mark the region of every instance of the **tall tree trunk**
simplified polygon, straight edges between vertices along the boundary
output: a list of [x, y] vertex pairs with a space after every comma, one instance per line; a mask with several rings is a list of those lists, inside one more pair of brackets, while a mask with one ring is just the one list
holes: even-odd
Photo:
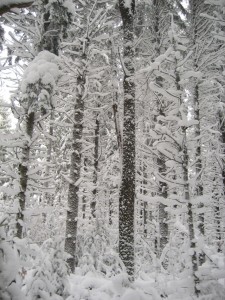
[[[202, 158], [201, 141], [199, 138], [195, 151], [195, 160], [196, 158], [195, 170], [197, 175], [196, 182], [196, 196], [202, 196], [203, 194], [203, 184], [201, 179], [202, 167]], [[200, 122], [200, 113], [199, 92], [199, 88], [198, 83], [197, 83], [194, 89], [193, 99], [194, 113], [194, 119], [198, 121], [199, 122], [195, 127], [195, 137], [198, 139], [201, 133]], [[204, 213], [199, 213], [198, 216], [198, 228], [201, 235], [204, 236], [205, 232], [204, 227]], [[200, 252], [199, 261], [200, 265], [205, 262], [205, 258], [203, 253], [201, 254]], [[203, 203], [202, 203], [198, 205], [199, 210], [200, 209], [204, 207]]]
[[112, 104], [113, 112], [113, 116], [114, 120], [115, 128], [117, 139], [118, 148], [119, 150], [120, 158], [121, 160], [122, 154], [122, 140], [120, 126], [118, 111], [118, 82], [117, 75], [116, 56], [116, 51], [113, 38], [111, 40], [111, 60], [112, 80], [112, 94], [113, 106]]
[[[52, 139], [54, 135], [54, 130], [52, 122], [54, 119], [54, 111], [51, 111], [50, 118], [49, 133], [48, 133], [50, 137], [48, 140], [47, 149], [46, 167], [45, 172], [45, 176], [48, 177], [49, 177], [50, 173], [50, 164], [52, 159], [53, 143]], [[44, 197], [47, 205], [53, 206], [54, 199], [54, 195], [51, 194], [47, 192]], [[49, 182], [47, 181], [45, 185], [47, 189], [49, 186]]]
[[[93, 218], [96, 218], [96, 210], [97, 192], [97, 186], [98, 174], [99, 156], [99, 134], [100, 126], [99, 113], [97, 113], [96, 118], [95, 126], [94, 139], [94, 166], [93, 183], [94, 187], [93, 194], [93, 198], [91, 204], [91, 213]], [[99, 105], [98, 106], [99, 108]]]
[[[85, 66], [83, 66], [83, 70], [79, 74], [77, 78], [77, 95], [74, 108], [74, 120], [72, 136], [72, 150], [70, 164], [70, 177], [71, 183], [69, 184], [68, 197], [68, 205], [66, 223], [66, 229], [65, 250], [70, 256], [67, 261], [71, 271], [73, 273], [75, 269], [76, 261], [75, 255], [76, 251], [77, 225], [78, 212], [79, 198], [78, 191], [79, 193], [79, 182], [81, 170], [82, 162], [81, 156], [82, 148], [83, 119], [84, 117], [84, 102], [83, 95], [85, 87], [86, 78], [85, 73]], [[86, 55], [83, 55], [83, 62], [86, 58]]]
[[[188, 228], [190, 244], [190, 248], [192, 251], [191, 257], [192, 267], [192, 273], [194, 284], [194, 291], [196, 296], [199, 297], [200, 291], [198, 287], [200, 281], [198, 275], [197, 276], [198, 266], [197, 255], [195, 237], [195, 232], [193, 214], [193, 206], [191, 202], [190, 191], [189, 179], [188, 174], [188, 167], [189, 159], [188, 155], [187, 132], [187, 127], [183, 126], [181, 126], [182, 138], [182, 145], [179, 151], [183, 153], [183, 158], [181, 164], [183, 176], [184, 186], [184, 198], [187, 206], [188, 224]], [[178, 70], [177, 69], [177, 59], [175, 59], [176, 68], [175, 71], [175, 84], [178, 92], [182, 90], [180, 84], [180, 75]], [[178, 116], [182, 119], [181, 111], [182, 103], [182, 99], [180, 98], [179, 108], [178, 112], [179, 110]]]
[[[167, 206], [161, 203], [159, 205], [159, 242], [157, 246], [157, 253], [159, 258], [164, 248], [168, 242], [168, 214], [165, 209]], [[166, 2], [159, 0], [154, 0], [153, 2], [155, 15], [154, 26], [155, 33], [156, 37], [156, 56], [160, 55], [162, 51], [161, 46], [162, 48], [162, 43], [161, 38], [162, 40], [160, 29], [160, 24], [162, 16], [160, 18], [160, 14], [163, 14], [163, 11], [166, 7]], [[167, 198], [168, 184], [160, 180], [158, 184], [158, 189], [157, 193], [160, 197]], [[158, 170], [159, 174], [164, 175], [167, 169], [162, 154], [157, 158], [157, 162]], [[165, 116], [164, 110], [165, 110], [163, 103], [163, 99], [160, 99], [159, 95], [156, 105], [158, 114], [155, 118], [155, 124], [156, 124], [158, 116]], [[160, 76], [156, 76], [156, 84], [161, 87], [163, 87], [163, 78]]]
[[[225, 156], [225, 123], [224, 110], [219, 113], [219, 126], [220, 126], [219, 128], [221, 135], [222, 150], [222, 155]], [[225, 162], [222, 167], [222, 176], [224, 191], [224, 196], [225, 194]], [[224, 96], [225, 98], [225, 95]], [[225, 103], [225, 100], [224, 101]]]
[[[195, 156], [196, 164], [195, 162], [196, 182], [195, 194], [197, 197], [203, 195], [202, 171], [203, 171], [202, 160], [202, 151], [200, 135], [201, 135], [200, 118], [200, 88], [198, 78], [193, 83], [193, 97], [194, 119], [199, 122], [195, 127], [195, 136], [197, 140], [197, 144], [195, 150]], [[190, 3], [192, 23], [192, 46], [195, 52], [193, 62], [194, 71], [199, 71], [199, 55], [201, 55], [201, 47], [203, 47], [199, 44], [204, 42], [201, 37], [202, 31], [201, 13], [206, 13], [206, 6], [203, 1], [199, 0], [191, 0]], [[205, 233], [204, 224], [205, 220], [204, 213], [198, 213], [198, 226], [199, 232], [203, 237]], [[205, 262], [205, 254], [202, 252], [200, 252], [198, 257], [200, 266]], [[201, 210], [205, 204], [201, 203], [197, 206]], [[205, 37], [202, 38], [205, 39]]]
[[36, 113], [32, 112], [27, 115], [27, 117], [25, 127], [26, 133], [26, 137], [28, 140], [25, 145], [22, 149], [22, 155], [21, 162], [18, 167], [19, 171], [20, 180], [19, 183], [20, 187], [20, 191], [18, 195], [19, 205], [19, 211], [17, 214], [16, 232], [16, 236], [21, 239], [23, 236], [23, 227], [24, 213], [26, 202], [26, 196], [28, 180], [28, 169], [30, 157], [30, 144], [32, 139], [34, 127], [35, 114]]
[[[20, 191], [18, 195], [19, 201], [19, 211], [17, 215], [17, 234], [16, 232], [17, 237], [22, 238], [22, 225], [24, 217], [23, 210], [24, 212], [26, 201], [26, 195], [28, 179], [28, 175], [27, 175], [29, 163], [30, 155], [30, 146], [28, 141], [25, 146], [22, 150], [22, 161], [19, 165], [20, 185]], [[40, 41], [38, 47], [38, 51], [48, 50], [50, 52], [58, 55], [60, 37], [59, 33], [61, 29], [60, 26], [63, 26], [57, 24], [51, 20], [49, 11], [43, 13], [43, 17], [45, 21], [43, 30], [45, 34], [43, 34], [44, 38], [42, 39], [46, 42]], [[30, 141], [33, 135], [35, 118], [35, 112], [32, 112], [27, 115], [25, 126], [26, 133]], [[50, 161], [50, 154], [52, 146], [51, 145], [51, 140], [47, 152], [47, 162]], [[56, 25], [55, 31], [58, 31], [53, 36], [51, 33], [51, 29]], [[27, 2], [29, 1], [20, 1], [20, 3], [28, 4], [27, 6], [31, 5], [33, 1]], [[50, 135], [53, 135], [53, 128], [50, 124]], [[43, 107], [40, 109], [42, 114], [47, 113]], [[48, 4], [48, 0], [44, 0], [43, 5]], [[46, 35], [48, 35], [48, 44], [45, 39]], [[35, 98], [34, 101], [38, 101]]]
[[184, 194], [187, 205], [188, 221], [188, 226], [190, 243], [190, 247], [192, 251], [191, 257], [192, 263], [192, 267], [194, 282], [194, 290], [197, 297], [198, 297], [200, 292], [198, 288], [199, 283], [199, 279], [196, 273], [198, 271], [197, 254], [196, 249], [195, 234], [194, 227], [193, 212], [193, 208], [190, 197], [190, 191], [188, 175], [188, 158], [187, 145], [186, 132], [186, 128], [182, 126], [183, 140], [183, 161], [182, 166], [183, 170], [184, 188]]
[[[221, 173], [223, 190], [222, 195], [218, 192], [218, 188], [219, 184], [217, 182], [216, 178], [214, 178], [213, 182], [215, 182], [214, 187], [214, 193], [216, 192], [215, 198], [216, 204], [214, 207], [214, 212], [216, 223], [216, 231], [217, 245], [217, 250], [218, 252], [222, 252], [222, 236], [223, 228], [221, 220], [221, 208], [222, 210], [220, 199], [225, 199], [225, 163], [223, 163]], [[224, 110], [220, 110], [218, 114], [219, 122], [219, 128], [221, 136], [220, 135], [220, 140], [222, 148], [222, 153], [221, 153], [224, 158], [225, 154], [225, 125]]]
[[123, 89], [124, 87], [124, 112], [122, 158], [122, 179], [119, 200], [119, 254], [126, 268], [128, 274], [131, 281], [134, 279], [134, 215], [135, 193], [135, 94], [134, 71], [134, 61], [135, 57], [134, 44], [134, 24], [135, 0], [131, 0], [128, 5], [125, 0], [119, 0], [120, 11], [123, 23], [123, 34], [124, 56], [123, 64], [124, 72]]

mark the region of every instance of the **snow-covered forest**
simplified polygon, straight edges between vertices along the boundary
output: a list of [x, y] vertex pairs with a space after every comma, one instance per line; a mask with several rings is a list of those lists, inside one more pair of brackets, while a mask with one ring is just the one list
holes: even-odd
[[0, 93], [0, 300], [161, 300], [225, 300], [225, 294], [225, 0], [0, 0], [0, 82], [2, 89]]

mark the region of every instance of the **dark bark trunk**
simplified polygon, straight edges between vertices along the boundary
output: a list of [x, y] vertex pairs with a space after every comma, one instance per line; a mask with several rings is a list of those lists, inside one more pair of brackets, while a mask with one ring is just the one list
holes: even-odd
[[119, 5], [123, 23], [123, 33], [124, 55], [124, 78], [123, 82], [124, 94], [124, 120], [123, 129], [122, 178], [119, 200], [119, 254], [126, 268], [128, 274], [131, 281], [134, 279], [134, 215], [135, 193], [135, 94], [134, 71], [134, 60], [135, 56], [134, 45], [134, 17], [135, 1], [133, 0], [131, 2], [130, 8], [125, 6], [124, 0], [119, 0]]
[[112, 38], [111, 45], [111, 56], [112, 82], [113, 80], [112, 89], [112, 95], [113, 105], [112, 105], [115, 128], [117, 139], [118, 146], [120, 157], [121, 159], [122, 153], [122, 140], [120, 127], [118, 111], [118, 96], [117, 75], [116, 56], [116, 52], [114, 42]]
[[[200, 119], [200, 100], [199, 81], [195, 82], [194, 83], [193, 99], [194, 115], [194, 119], [199, 122], [195, 127], [195, 137], [198, 139], [195, 151], [195, 156], [196, 162], [195, 166], [196, 178], [196, 184], [195, 193], [196, 197], [204, 195], [203, 194], [202, 171], [202, 156], [201, 139], [199, 139], [201, 134]], [[192, 0], [191, 3], [192, 22], [193, 26], [192, 40], [192, 44], [194, 48], [198, 49], [199, 37], [199, 27], [200, 23], [198, 18], [200, 17], [200, 13], [204, 13], [204, 3], [199, 0]], [[205, 233], [204, 226], [204, 213], [198, 213], [198, 226], [199, 232], [203, 237]], [[199, 62], [199, 55], [196, 51], [194, 58], [193, 65], [195, 71], [199, 71], [198, 60]], [[205, 262], [205, 254], [202, 252], [200, 252], [198, 257], [200, 266]], [[201, 203], [197, 206], [201, 210], [205, 205]]]
[[[195, 152], [195, 157], [196, 161], [195, 168], [197, 177], [196, 180], [196, 196], [202, 196], [203, 194], [203, 186], [201, 178], [202, 176], [202, 158], [201, 160], [202, 155], [201, 144], [201, 140], [197, 140], [197, 146]], [[199, 137], [201, 133], [200, 124], [200, 110], [199, 105], [200, 107], [199, 98], [199, 88], [198, 84], [196, 84], [194, 92], [194, 104], [193, 102], [194, 108], [194, 119], [198, 121], [199, 122], [195, 127], [195, 137]], [[204, 226], [204, 213], [199, 213], [198, 216], [198, 226], [199, 232], [203, 237], [205, 233]], [[205, 255], [202, 251], [199, 254], [198, 260], [199, 258], [199, 264], [202, 265], [205, 261]], [[200, 208], [201, 210], [204, 206], [203, 202], [198, 205], [199, 210]]]
[[[224, 111], [223, 112], [221, 111], [219, 115], [219, 120], [221, 137], [222, 149], [222, 153], [225, 157], [225, 118], [223, 113]], [[224, 191], [224, 196], [225, 194], [225, 162], [223, 165], [222, 171], [222, 175]]]
[[190, 243], [190, 247], [192, 251], [191, 257], [192, 263], [192, 267], [194, 282], [194, 290], [197, 297], [199, 296], [200, 292], [198, 288], [199, 283], [199, 279], [196, 273], [198, 270], [198, 264], [196, 248], [195, 236], [194, 227], [193, 212], [193, 208], [190, 197], [190, 190], [188, 176], [188, 156], [187, 149], [186, 132], [186, 128], [182, 127], [182, 132], [184, 137], [183, 148], [183, 165], [182, 163], [183, 169], [184, 188], [184, 192], [186, 203], [187, 201], [188, 217], [188, 224]]
[[30, 112], [27, 116], [25, 127], [27, 137], [29, 139], [22, 150], [22, 155], [21, 162], [18, 167], [20, 179], [19, 183], [20, 187], [20, 191], [18, 195], [19, 203], [19, 212], [17, 213], [16, 236], [21, 239], [23, 236], [23, 229], [24, 213], [26, 202], [26, 196], [28, 180], [28, 174], [27, 176], [30, 154], [30, 143], [32, 138], [34, 127], [35, 112]]
[[78, 196], [79, 186], [78, 179], [80, 179], [81, 167], [82, 138], [83, 128], [84, 106], [83, 93], [86, 79], [84, 70], [77, 78], [77, 84], [80, 88], [80, 92], [77, 96], [74, 109], [74, 122], [72, 136], [73, 141], [72, 144], [72, 148], [70, 168], [70, 177], [71, 183], [69, 184], [68, 199], [68, 206], [66, 224], [66, 229], [65, 250], [70, 256], [67, 261], [69, 266], [72, 273], [74, 272], [76, 263], [77, 263], [75, 255], [76, 255], [76, 249], [77, 227], [78, 210], [79, 200], [79, 194]]
[[93, 183], [94, 187], [93, 194], [93, 198], [91, 204], [91, 213], [93, 218], [97, 217], [96, 216], [96, 210], [97, 192], [97, 186], [98, 174], [99, 156], [99, 133], [100, 127], [99, 114], [97, 114], [96, 117], [95, 129], [94, 138], [94, 166]]
[[[221, 209], [220, 201], [221, 197], [225, 198], [225, 164], [223, 164], [221, 173], [222, 177], [222, 181], [223, 191], [222, 196], [219, 192], [215, 192], [218, 190], [218, 186], [216, 178], [215, 177], [213, 181], [214, 183], [214, 187], [215, 199], [216, 204], [214, 207], [214, 212], [216, 227], [216, 233], [217, 245], [217, 250], [218, 252], [222, 252], [222, 238]], [[219, 129], [221, 134], [220, 139], [221, 144], [222, 148], [222, 155], [225, 156], [225, 121], [224, 117], [223, 110], [219, 111], [218, 115], [219, 121]]]
[[[52, 160], [53, 142], [51, 138], [48, 139], [47, 150], [46, 166], [45, 175], [47, 177], [49, 177], [50, 173], [50, 164]], [[54, 199], [54, 195], [51, 194], [47, 192], [46, 194], [45, 192], [44, 200], [45, 200], [47, 205], [53, 206]], [[52, 122], [54, 119], [54, 113], [52, 110], [50, 116], [49, 134], [50, 137], [53, 137], [54, 133], [53, 125]], [[48, 180], [44, 186], [48, 188], [49, 184]]]

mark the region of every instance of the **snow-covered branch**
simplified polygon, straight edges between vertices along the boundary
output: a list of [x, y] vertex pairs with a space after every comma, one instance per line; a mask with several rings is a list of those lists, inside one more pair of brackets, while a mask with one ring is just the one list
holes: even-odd
[[30, 6], [35, 1], [29, 0], [1, 0], [0, 7], [0, 15], [3, 15], [5, 13], [10, 12], [11, 9], [16, 8], [25, 8]]

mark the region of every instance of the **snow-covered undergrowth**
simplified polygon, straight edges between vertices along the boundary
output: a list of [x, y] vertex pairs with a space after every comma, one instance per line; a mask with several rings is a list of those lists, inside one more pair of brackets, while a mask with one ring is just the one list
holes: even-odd
[[142, 300], [161, 299], [161, 298], [158, 292], [154, 287], [153, 282], [151, 279], [147, 281], [139, 280], [135, 281], [133, 284], [129, 284], [126, 274], [120, 274], [108, 279], [100, 276], [96, 276], [96, 274], [89, 272], [85, 276], [79, 275], [80, 270], [77, 270], [76, 274], [69, 277], [70, 291], [70, 295], [66, 300], [79, 300], [83, 299], [94, 300], [115, 300], [119, 299], [124, 300]]
[[[70, 296], [65, 300], [159, 300], [163, 299], [174, 300], [192, 300], [196, 298], [193, 295], [193, 284], [191, 278], [186, 271], [181, 277], [160, 273], [158, 275], [156, 272], [147, 274], [143, 274], [132, 283], [128, 283], [127, 276], [123, 273], [110, 278], [105, 278], [102, 276], [92, 272], [90, 272], [83, 276], [80, 268], [78, 268], [75, 275], [70, 275], [69, 280], [69, 292]], [[225, 279], [220, 280], [206, 281], [201, 284], [202, 294], [198, 299], [205, 300], [224, 300], [225, 290]]]
[[[3, 300], [106, 300], [161, 300], [165, 299], [172, 300], [192, 300], [197, 298], [194, 295], [193, 282], [190, 270], [186, 269], [179, 273], [174, 274], [170, 273], [162, 268], [157, 270], [146, 272], [140, 271], [133, 283], [130, 283], [127, 276], [123, 271], [110, 277], [105, 274], [94, 269], [87, 271], [87, 265], [82, 265], [76, 268], [75, 274], [67, 275], [68, 271], [65, 262], [65, 257], [60, 244], [49, 239], [42, 247], [33, 249], [33, 258], [31, 258], [25, 263], [20, 260], [15, 251], [9, 258], [9, 255], [3, 257], [4, 264], [3, 273], [0, 273], [0, 277], [8, 287], [1, 293], [5, 286], [0, 286], [0, 299]], [[201, 296], [197, 299], [206, 300], [224, 300], [225, 290], [225, 269], [224, 258], [222, 254], [209, 254], [211, 258], [199, 270]], [[9, 263], [8, 258], [11, 262], [9, 266], [15, 265], [16, 271], [11, 267], [7, 269], [6, 264]], [[8, 251], [4, 243], [1, 243], [2, 249]], [[15, 278], [14, 271], [18, 272]]]
[[[78, 257], [79, 262], [74, 274], [70, 274], [66, 261], [68, 256], [64, 251], [63, 237], [46, 240], [41, 246], [30, 242], [27, 238], [20, 240], [12, 237], [3, 230], [5, 218], [0, 223], [0, 300], [118, 300], [194, 300], [224, 300], [225, 290], [225, 259], [223, 253], [218, 253], [216, 248], [212, 245], [203, 247], [206, 258], [206, 262], [199, 268], [197, 276], [200, 280], [199, 288], [201, 296], [197, 299], [194, 295], [194, 288], [192, 272], [190, 261], [190, 254], [187, 250], [185, 241], [178, 246], [176, 251], [172, 240], [159, 259], [147, 248], [146, 244], [141, 244], [141, 239], [137, 246], [135, 259], [136, 263], [136, 274], [134, 282], [130, 283], [117, 252], [111, 245], [106, 233], [100, 231], [96, 232], [95, 237], [91, 239], [89, 235], [79, 241], [83, 249]], [[94, 235], [90, 229], [90, 235]]]

